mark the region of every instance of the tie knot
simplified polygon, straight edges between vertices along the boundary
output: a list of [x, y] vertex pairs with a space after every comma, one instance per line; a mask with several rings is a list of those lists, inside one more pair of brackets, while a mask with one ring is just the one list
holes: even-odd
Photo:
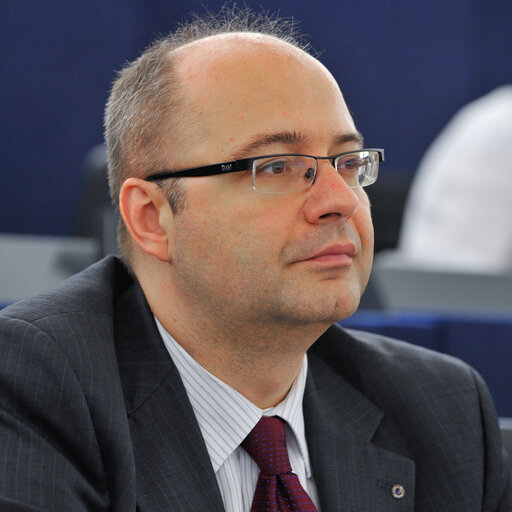
[[286, 440], [286, 434], [284, 421], [278, 417], [269, 417], [263, 416], [242, 443], [242, 446], [256, 463], [259, 467], [262, 474], [269, 476], [290, 472], [291, 468], [288, 456]]

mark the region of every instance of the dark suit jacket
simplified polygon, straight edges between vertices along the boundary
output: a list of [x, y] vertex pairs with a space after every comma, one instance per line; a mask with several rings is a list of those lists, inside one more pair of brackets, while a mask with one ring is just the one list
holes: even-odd
[[[8, 511], [162, 511], [220, 511], [224, 508], [202, 436], [178, 373], [163, 344], [141, 290], [117, 259], [109, 257], [45, 294], [5, 309], [0, 316], [0, 511]], [[322, 511], [364, 512], [407, 511], [512, 511], [510, 479], [504, 464], [498, 427], [493, 406], [485, 385], [473, 370], [457, 360], [369, 333], [347, 332], [334, 325], [315, 343], [309, 354], [309, 370], [304, 400], [307, 438]], [[392, 489], [397, 483], [405, 488], [404, 498], [393, 498]]]

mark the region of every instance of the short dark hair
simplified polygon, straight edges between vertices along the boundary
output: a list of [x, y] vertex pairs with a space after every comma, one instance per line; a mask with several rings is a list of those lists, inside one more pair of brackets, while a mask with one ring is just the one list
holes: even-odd
[[[292, 18], [281, 18], [266, 11], [256, 12], [247, 7], [240, 8], [234, 5], [222, 7], [218, 13], [206, 12], [203, 16], [192, 13], [189, 21], [179, 25], [176, 30], [152, 43], [139, 57], [119, 71], [106, 105], [104, 121], [107, 150], [110, 193], [114, 206], [119, 209], [119, 194], [123, 182], [130, 176], [143, 177], [162, 168], [169, 168], [177, 158], [172, 148], [180, 147], [180, 142], [193, 122], [192, 115], [184, 107], [184, 91], [175, 72], [175, 50], [197, 40], [216, 35], [228, 33], [258, 33], [275, 37], [308, 53], [310, 48], [303, 35], [298, 31], [296, 21]], [[168, 180], [164, 186], [172, 209], [177, 214], [186, 204], [184, 190], [179, 180]], [[131, 266], [131, 240], [121, 218], [118, 229], [118, 240], [121, 256]]]

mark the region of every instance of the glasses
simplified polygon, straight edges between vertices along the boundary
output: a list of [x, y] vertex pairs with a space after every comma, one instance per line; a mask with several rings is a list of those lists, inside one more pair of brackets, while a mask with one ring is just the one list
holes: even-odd
[[376, 181], [380, 162], [384, 161], [384, 150], [372, 148], [358, 150], [327, 157], [318, 157], [310, 155], [296, 154], [280, 154], [263, 156], [174, 171], [163, 171], [147, 176], [144, 180], [153, 182], [169, 178], [192, 177], [201, 177], [252, 170], [252, 186], [254, 190], [263, 193], [281, 194], [302, 191], [314, 184], [317, 173], [319, 160], [328, 160], [342, 177], [350, 188], [365, 187], [372, 184]]

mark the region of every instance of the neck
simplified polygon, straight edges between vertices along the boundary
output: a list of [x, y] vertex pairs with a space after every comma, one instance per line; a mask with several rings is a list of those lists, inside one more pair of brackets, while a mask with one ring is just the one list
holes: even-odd
[[157, 311], [153, 311], [164, 327], [183, 348], [203, 367], [218, 378], [232, 387], [253, 403], [262, 409], [275, 406], [284, 399], [294, 382], [300, 370], [307, 348], [275, 334], [258, 332], [257, 335], [248, 328], [241, 331], [218, 329], [211, 323], [200, 321], [197, 317], [195, 322], [176, 322], [177, 318], [184, 318], [177, 314], [170, 315]]
[[163, 326], [172, 336], [198, 363], [215, 376], [235, 389], [249, 400], [262, 409], [275, 406], [284, 399], [294, 382], [300, 370], [305, 353], [314, 342], [325, 330], [327, 326], [299, 326], [270, 324], [265, 322], [255, 325], [199, 308], [195, 308], [193, 304], [182, 305], [187, 303], [174, 295], [174, 290], [170, 283], [166, 283], [161, 274], [152, 271], [151, 276], [160, 275], [159, 283], [152, 283], [137, 273], [138, 278], [152, 311]]

